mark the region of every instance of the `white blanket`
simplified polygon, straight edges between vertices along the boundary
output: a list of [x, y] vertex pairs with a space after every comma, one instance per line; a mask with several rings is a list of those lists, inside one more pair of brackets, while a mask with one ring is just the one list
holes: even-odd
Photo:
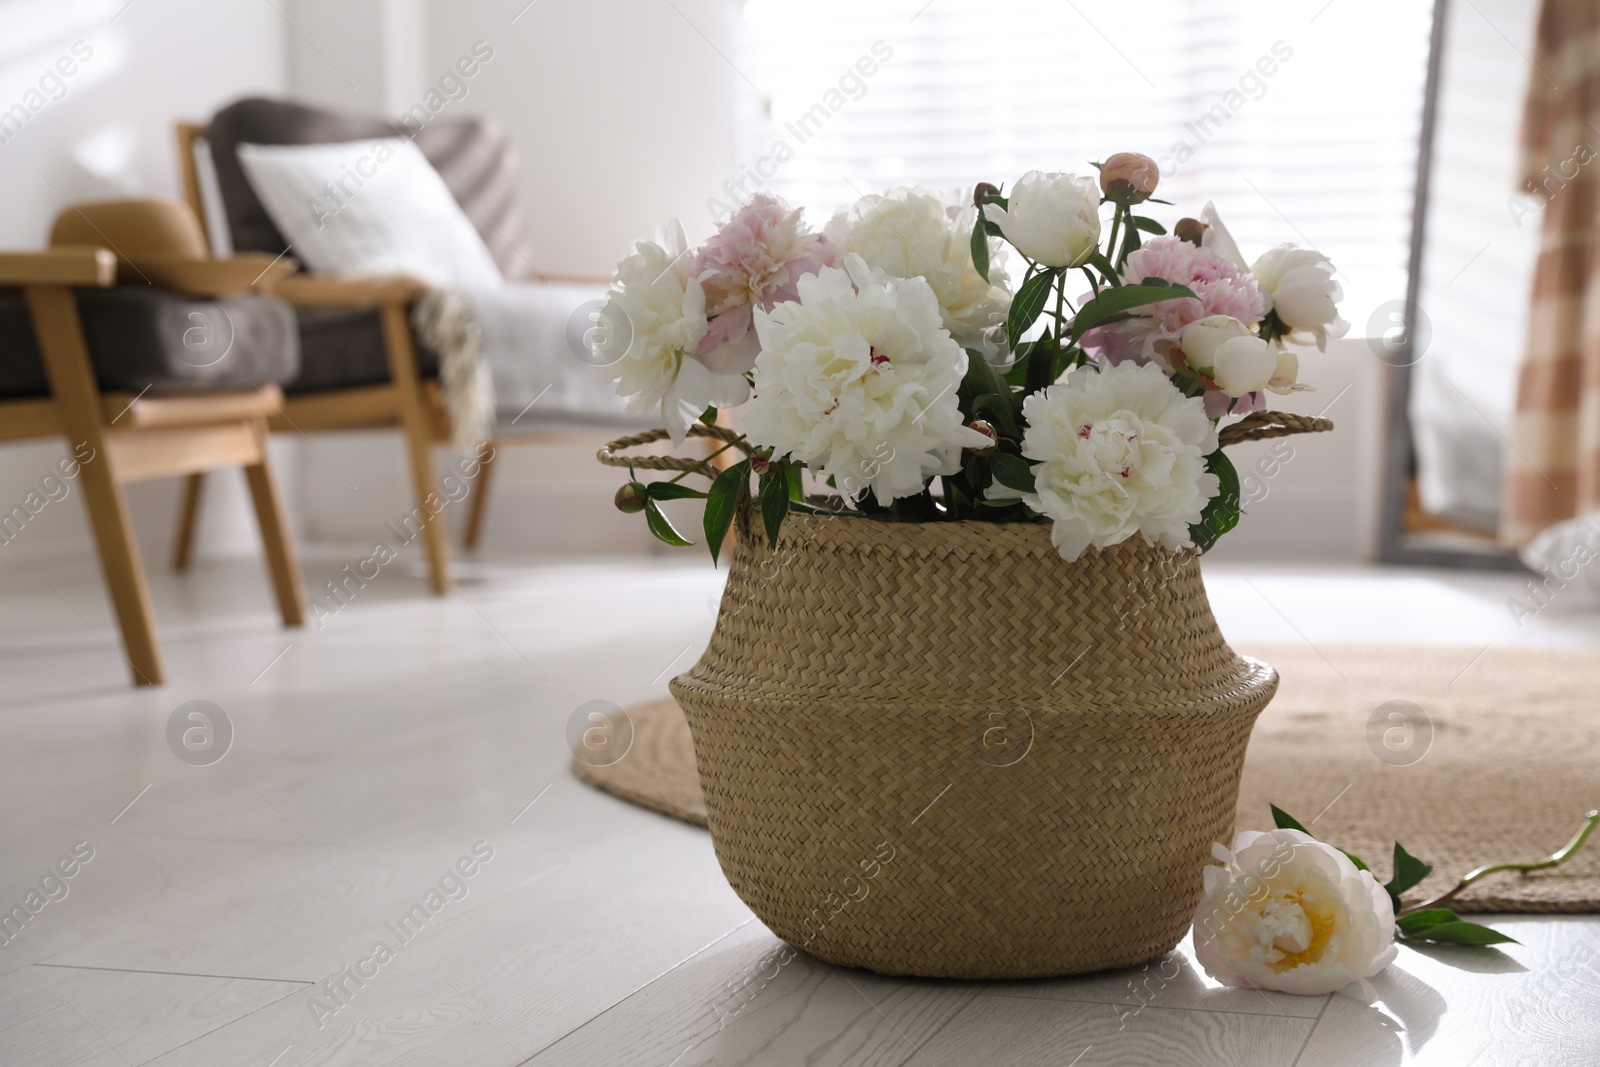
[[422, 342], [439, 354], [441, 382], [457, 445], [465, 447], [490, 436], [532, 430], [542, 423], [580, 423], [642, 428], [648, 421], [628, 414], [611, 386], [599, 383], [589, 363], [583, 357], [582, 337], [589, 324], [584, 305], [604, 298], [605, 287], [558, 283], [528, 283], [469, 290], [431, 289], [415, 307], [412, 320]]

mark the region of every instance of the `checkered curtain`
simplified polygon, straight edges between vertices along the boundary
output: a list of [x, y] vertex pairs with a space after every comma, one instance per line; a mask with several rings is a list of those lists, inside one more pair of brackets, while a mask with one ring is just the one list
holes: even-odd
[[1523, 192], [1543, 201], [1542, 239], [1535, 275], [1526, 348], [1520, 373], [1510, 452], [1507, 456], [1501, 538], [1510, 544], [1523, 544], [1549, 525], [1600, 508], [1600, 4], [1593, 0], [1543, 0], [1523, 129]]

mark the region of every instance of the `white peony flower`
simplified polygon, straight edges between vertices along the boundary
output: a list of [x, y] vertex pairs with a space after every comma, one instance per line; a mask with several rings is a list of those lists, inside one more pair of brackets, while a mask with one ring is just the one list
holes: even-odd
[[1195, 955], [1208, 974], [1227, 985], [1262, 988], [1303, 995], [1323, 995], [1379, 973], [1397, 956], [1392, 900], [1368, 871], [1361, 871], [1337, 849], [1296, 830], [1240, 832], [1230, 850], [1217, 843], [1213, 850], [1221, 864], [1204, 871], [1204, 895], [1194, 919]]
[[985, 217], [999, 225], [1006, 239], [1026, 257], [1047, 267], [1075, 267], [1084, 264], [1097, 248], [1101, 230], [1099, 211], [1100, 196], [1096, 179], [1072, 174], [1029, 171], [1016, 184], [1009, 195], [1007, 209], [995, 204], [985, 204]]
[[1273, 374], [1267, 385], [1267, 389], [1277, 394], [1288, 394], [1296, 391], [1313, 390], [1312, 386], [1298, 382], [1299, 364], [1297, 355], [1292, 351], [1285, 349], [1279, 352]]
[[913, 189], [898, 189], [885, 196], [867, 195], [837, 214], [824, 230], [827, 236], [845, 252], [860, 255], [867, 265], [899, 278], [922, 277], [931, 287], [942, 314], [944, 327], [963, 348], [984, 350], [987, 331], [1005, 322], [1011, 300], [1004, 268], [1004, 245], [997, 239], [989, 238], [990, 258], [989, 280], [985, 280], [972, 264], [970, 242], [977, 209], [971, 207], [955, 213], [938, 197]]
[[674, 221], [663, 234], [661, 243], [642, 241], [617, 267], [616, 280], [597, 318], [611, 324], [612, 335], [628, 338], [626, 352], [615, 362], [596, 369], [597, 377], [604, 383], [615, 382], [619, 395], [627, 400], [629, 413], [640, 414], [659, 405], [662, 420], [675, 444], [681, 444], [690, 426], [709, 406], [730, 407], [743, 403], [749, 397], [749, 386], [742, 374], [713, 372], [693, 354], [708, 329], [704, 292], [694, 276], [695, 258], [686, 252], [687, 242], [682, 227]]
[[929, 477], [958, 471], [962, 447], [988, 447], [989, 438], [963, 425], [956, 394], [967, 367], [967, 355], [943, 327], [940, 309], [929, 284], [919, 277], [900, 279], [869, 267], [859, 255], [848, 254], [843, 269], [827, 268], [798, 280], [800, 300], [755, 313], [761, 351], [755, 363], [755, 397], [745, 414], [748, 439], [780, 456], [798, 460], [824, 478], [833, 476], [841, 494], [853, 501], [869, 488], [880, 505], [921, 493]]
[[1264, 253], [1250, 269], [1268, 297], [1279, 319], [1297, 333], [1304, 332], [1314, 339], [1319, 349], [1325, 351], [1328, 340], [1343, 337], [1350, 325], [1339, 316], [1337, 304], [1343, 295], [1341, 286], [1334, 279], [1334, 267], [1326, 256], [1314, 250], [1300, 248], [1286, 243]]
[[1078, 367], [1064, 380], [1026, 398], [1023, 455], [1034, 461], [1035, 491], [1020, 496], [1033, 510], [1054, 520], [1052, 539], [1064, 559], [1074, 562], [1089, 545], [1105, 548], [1140, 533], [1147, 543], [1177, 551], [1192, 544], [1188, 527], [1199, 522], [1206, 503], [1219, 491], [1218, 478], [1205, 469], [1205, 457], [1219, 446], [1215, 427], [1205, 414], [1202, 399], [1185, 397], [1157, 365], [1128, 362], [1096, 369], [1093, 365]]
[[1237, 244], [1224, 224], [1213, 202], [1208, 201], [1201, 212], [1199, 220], [1207, 226], [1201, 237], [1201, 247], [1225, 262], [1233, 264], [1243, 270], [1249, 270], [1248, 266]]
[[1191, 366], [1214, 381], [1222, 392], [1233, 398], [1266, 389], [1278, 369], [1278, 354], [1241, 321], [1228, 316], [1215, 315], [1203, 318], [1185, 328], [1181, 334], [1180, 345]]

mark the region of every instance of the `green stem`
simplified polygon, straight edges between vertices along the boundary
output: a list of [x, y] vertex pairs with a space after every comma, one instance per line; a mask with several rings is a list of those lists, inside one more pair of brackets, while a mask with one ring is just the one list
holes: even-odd
[[1119, 216], [1126, 214], [1126, 228], [1122, 247], [1118, 253], [1115, 265], [1119, 274], [1124, 270], [1126, 261], [1132, 250], [1132, 235], [1135, 231], [1132, 221], [1132, 206], [1124, 206], [1119, 208]]
[[[1056, 290], [1056, 304], [1054, 312], [1055, 329], [1054, 333], [1058, 346], [1061, 340], [1066, 334], [1065, 317], [1064, 312], [1065, 288], [1067, 272], [1063, 271], [1055, 278]], [[1055, 371], [1054, 362], [1052, 358], [1052, 371]]]
[[1476, 882], [1490, 875], [1506, 871], [1517, 871], [1523, 873], [1556, 867], [1563, 863], [1580, 849], [1600, 821], [1600, 810], [1591, 810], [1586, 815], [1584, 824], [1568, 844], [1547, 858], [1540, 861], [1496, 863], [1477, 868], [1463, 877], [1453, 889], [1431, 900], [1403, 908], [1399, 914], [1403, 916], [1426, 909], [1434, 908], [1453, 898]]
[[1119, 205], [1114, 210], [1113, 223], [1107, 245], [1107, 250], [1114, 266], [1121, 267], [1114, 258], [1117, 254], [1117, 242], [1121, 224], [1123, 208]]
[[716, 457], [744, 440], [742, 436], [734, 441], [727, 442], [693, 467], [678, 474], [669, 480], [669, 483], [676, 483], [689, 474], [694, 473], [703, 473], [703, 469]]

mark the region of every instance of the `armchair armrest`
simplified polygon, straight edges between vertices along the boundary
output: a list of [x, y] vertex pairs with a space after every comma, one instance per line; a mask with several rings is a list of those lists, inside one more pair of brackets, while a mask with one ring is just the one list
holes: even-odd
[[110, 286], [116, 279], [117, 258], [110, 250], [101, 248], [64, 246], [34, 252], [0, 253], [0, 286], [17, 286], [33, 284], [48, 284], [78, 286]]
[[266, 291], [293, 304], [303, 306], [328, 306], [363, 307], [410, 303], [422, 295], [426, 287], [420, 282], [404, 276], [354, 279], [321, 277], [303, 274], [296, 274], [276, 280]]
[[198, 260], [186, 257], [131, 257], [125, 261], [133, 274], [123, 274], [124, 281], [146, 281], [156, 286], [186, 295], [209, 298], [237, 295], [253, 291], [270, 292], [274, 284], [297, 268], [297, 264], [291, 259], [256, 253], [242, 253], [228, 259]]

